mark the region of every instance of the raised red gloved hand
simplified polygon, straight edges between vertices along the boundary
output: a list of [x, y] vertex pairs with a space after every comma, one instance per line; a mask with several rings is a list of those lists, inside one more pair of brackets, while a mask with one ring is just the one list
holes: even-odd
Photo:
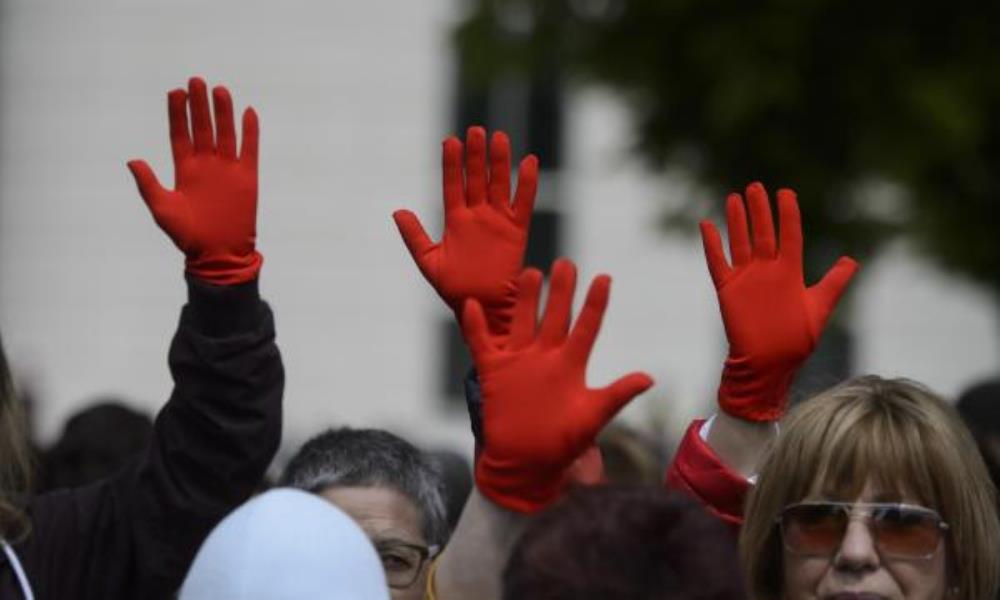
[[472, 127], [467, 132], [464, 175], [462, 163], [463, 147], [458, 138], [450, 137], [443, 143], [444, 232], [439, 243], [432, 242], [415, 215], [408, 210], [399, 210], [392, 214], [404, 241], [419, 269], [443, 299], [459, 315], [466, 299], [475, 298], [484, 308], [490, 331], [496, 336], [506, 336], [509, 330], [516, 292], [515, 282], [522, 268], [537, 184], [537, 159], [530, 155], [521, 161], [514, 200], [511, 204], [511, 164], [509, 139], [501, 132], [495, 132], [490, 140], [489, 157], [487, 162], [486, 133], [481, 127]]
[[463, 318], [467, 337], [479, 375], [483, 397], [484, 445], [476, 463], [475, 473], [478, 490], [497, 504], [521, 512], [535, 512], [557, 499], [569, 478], [567, 470], [593, 443], [600, 430], [628, 401], [652, 385], [652, 379], [644, 373], [632, 373], [603, 388], [591, 389], [586, 386], [586, 366], [609, 299], [610, 278], [603, 275], [594, 279], [572, 333], [569, 329], [576, 274], [573, 263], [561, 259], [553, 265], [548, 301], [541, 323], [536, 326], [536, 313], [543, 278], [539, 270], [527, 269], [518, 277], [516, 301], [509, 339], [504, 343], [489, 332], [481, 304], [473, 298], [466, 303]]
[[753, 235], [751, 242], [743, 200], [738, 193], [727, 198], [727, 216], [732, 264], [727, 263], [719, 233], [710, 221], [702, 221], [701, 228], [708, 267], [716, 289], [729, 345], [729, 352], [722, 375], [718, 397], [720, 407], [733, 416], [754, 421], [778, 421], [785, 412], [789, 388], [794, 374], [815, 348], [824, 326], [858, 267], [854, 260], [842, 256], [817, 285], [806, 289], [803, 274], [803, 242], [799, 209], [794, 191], [779, 189], [777, 196], [780, 225], [780, 248], [777, 243], [767, 194], [761, 183], [753, 182], [746, 189]]
[[[257, 115], [251, 107], [243, 113], [242, 148], [237, 156], [232, 100], [226, 88], [219, 86], [212, 90], [216, 126], [213, 133], [206, 83], [200, 78], [190, 78], [188, 92], [178, 88], [167, 94], [171, 144], [175, 169], [175, 190], [167, 190], [158, 181], [153, 171], [144, 160], [132, 160], [128, 164], [143, 198], [156, 222], [186, 256], [186, 269], [192, 276], [217, 285], [234, 285], [257, 278], [263, 258], [255, 249], [256, 231], [258, 135]], [[188, 127], [188, 103], [191, 111], [191, 132]]]

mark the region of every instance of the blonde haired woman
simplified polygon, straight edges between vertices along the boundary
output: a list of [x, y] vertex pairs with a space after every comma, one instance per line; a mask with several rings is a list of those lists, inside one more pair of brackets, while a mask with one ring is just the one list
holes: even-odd
[[881, 598], [982, 600], [995, 597], [1000, 583], [1000, 534], [993, 486], [977, 447], [954, 409], [921, 385], [907, 380], [889, 380], [871, 376], [853, 379], [815, 397], [792, 410], [766, 459], [748, 498], [740, 544], [744, 564], [755, 599], [864, 598]]
[[708, 421], [692, 424], [668, 473], [668, 485], [684, 489], [704, 502], [718, 517], [741, 530], [741, 553], [750, 591], [757, 600], [943, 600], [987, 600], [995, 597], [1000, 587], [1000, 530], [996, 510], [996, 492], [972, 438], [951, 407], [918, 383], [869, 376], [850, 380], [801, 404], [785, 416], [789, 385], [796, 370], [814, 349], [823, 328], [857, 265], [843, 258], [819, 284], [806, 289], [802, 277], [802, 237], [797, 201], [791, 190], [778, 191], [781, 236], [778, 244], [766, 191], [756, 182], [747, 188], [747, 203], [736, 193], [727, 200], [731, 261], [726, 261], [719, 234], [709, 222], [701, 225], [708, 263], [717, 290], [730, 347], [719, 390], [720, 413]]

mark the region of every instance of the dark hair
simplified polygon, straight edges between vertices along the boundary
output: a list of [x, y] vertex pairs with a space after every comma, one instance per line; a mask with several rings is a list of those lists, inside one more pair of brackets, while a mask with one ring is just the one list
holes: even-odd
[[290, 461], [278, 484], [319, 493], [332, 487], [347, 486], [380, 486], [394, 489], [410, 499], [422, 513], [423, 532], [428, 544], [441, 546], [447, 541], [449, 530], [446, 514], [444, 484], [440, 474], [425, 454], [406, 441], [386, 431], [374, 429], [354, 429], [346, 427], [326, 431], [309, 440]]
[[31, 468], [25, 430], [26, 426], [20, 404], [16, 396], [6, 357], [0, 339], [0, 537], [10, 541], [17, 541], [26, 536], [29, 530], [29, 522], [23, 510], [23, 500], [31, 485]]
[[107, 396], [96, 398], [90, 406], [72, 415], [64, 426], [63, 433], [58, 442], [42, 454], [39, 465], [36, 494], [56, 489], [82, 486], [112, 475], [127, 465], [146, 449], [153, 432], [153, 421], [147, 414], [130, 409], [119, 398]]
[[992, 379], [980, 382], [965, 390], [958, 399], [956, 408], [966, 425], [970, 430], [983, 457], [995, 487], [1000, 488], [1000, 455], [996, 449], [997, 440], [1000, 436], [1000, 379]]
[[1000, 379], [992, 379], [990, 380], [982, 381], [963, 391], [956, 404], [956, 408], [963, 419], [974, 434], [1000, 433]]
[[576, 488], [565, 498], [531, 522], [515, 547], [503, 574], [503, 599], [508, 600], [593, 600], [613, 598], [620, 600], [732, 600], [744, 598], [735, 539], [731, 531], [692, 500], [680, 494], [657, 487], [615, 485]]

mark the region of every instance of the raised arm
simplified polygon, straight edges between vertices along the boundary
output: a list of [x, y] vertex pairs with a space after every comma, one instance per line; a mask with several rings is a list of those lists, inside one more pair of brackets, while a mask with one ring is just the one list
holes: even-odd
[[726, 208], [729, 236], [730, 259], [726, 258], [720, 234], [710, 221], [701, 222], [701, 230], [708, 268], [716, 290], [729, 347], [718, 390], [719, 413], [708, 426], [699, 422], [690, 428], [668, 474], [668, 483], [695, 494], [726, 520], [738, 524], [742, 514], [742, 493], [776, 432], [776, 423], [785, 415], [792, 378], [817, 345], [824, 326], [859, 265], [850, 258], [841, 257], [818, 284], [806, 288], [803, 273], [803, 241], [799, 208], [794, 191], [782, 189], [776, 193], [781, 235], [776, 235], [768, 196], [763, 186], [756, 181], [746, 188], [746, 204], [739, 194], [728, 195]]
[[[442, 152], [444, 229], [439, 242], [432, 242], [413, 212], [398, 209], [393, 215], [402, 237], [421, 273], [455, 314], [460, 324], [464, 302], [474, 298], [482, 307], [488, 331], [498, 345], [506, 343], [514, 316], [518, 277], [522, 270], [538, 176], [537, 159], [530, 155], [520, 161], [516, 185], [511, 180], [512, 163], [509, 140], [503, 132], [494, 132], [487, 143], [487, 134], [482, 127], [470, 127], [464, 144], [453, 136], [444, 141]], [[428, 579], [432, 590], [439, 579], [438, 598], [491, 597], [499, 583], [499, 575], [513, 542], [517, 539], [525, 515], [495, 503], [474, 487], [446, 552], [435, 562], [435, 570]], [[465, 384], [478, 460], [484, 446], [484, 406], [489, 403], [476, 371], [471, 372]], [[581, 482], [598, 482], [604, 475], [599, 453], [593, 445], [576, 460], [566, 474], [570, 480]]]
[[225, 514], [247, 498], [258, 485], [280, 441], [283, 371], [270, 310], [259, 298], [256, 280], [262, 262], [255, 243], [258, 124], [252, 108], [244, 112], [242, 149], [237, 153], [232, 103], [226, 88], [213, 89], [215, 124], [213, 128], [206, 83], [194, 77], [186, 90], [177, 89], [167, 96], [176, 181], [173, 190], [164, 188], [144, 161], [128, 163], [154, 220], [185, 254], [189, 298], [170, 348], [169, 363], [175, 386], [169, 400], [157, 416], [150, 446], [137, 463], [114, 477], [87, 487], [41, 496], [32, 505], [34, 532], [22, 548], [29, 577], [37, 598], [172, 598], [203, 538]]
[[543, 276], [535, 269], [527, 269], [519, 278], [509, 337], [491, 335], [482, 306], [475, 300], [468, 300], [464, 313], [464, 328], [480, 377], [483, 396], [483, 446], [475, 465], [476, 489], [439, 564], [435, 581], [437, 598], [444, 600], [463, 598], [500, 598], [500, 574], [525, 519], [558, 499], [571, 479], [567, 469], [592, 445], [600, 430], [627, 402], [653, 384], [644, 373], [632, 373], [601, 389], [586, 387], [586, 366], [609, 299], [610, 277], [595, 277], [575, 325], [570, 329], [570, 315], [577, 274], [572, 262], [559, 260], [553, 267], [547, 305], [541, 321], [536, 318]]

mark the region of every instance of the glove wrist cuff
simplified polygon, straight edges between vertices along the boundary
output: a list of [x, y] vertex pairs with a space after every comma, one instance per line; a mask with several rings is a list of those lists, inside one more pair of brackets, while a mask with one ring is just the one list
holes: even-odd
[[539, 512], [551, 504], [561, 496], [567, 484], [567, 478], [563, 470], [559, 470], [555, 475], [540, 471], [530, 472], [528, 468], [509, 466], [505, 468], [497, 466], [484, 451], [477, 460], [475, 475], [477, 489], [485, 496], [498, 505], [516, 512], [529, 514]]
[[188, 258], [185, 263], [187, 273], [196, 278], [215, 285], [239, 285], [257, 279], [263, 262], [263, 256], [255, 250], [251, 253], [244, 256], [223, 255]]
[[721, 409], [731, 416], [750, 421], [779, 421], [784, 415], [787, 407], [789, 392], [794, 375], [799, 365], [789, 365], [765, 371], [751, 367], [746, 360], [728, 358], [725, 363], [718, 392], [718, 402]]

